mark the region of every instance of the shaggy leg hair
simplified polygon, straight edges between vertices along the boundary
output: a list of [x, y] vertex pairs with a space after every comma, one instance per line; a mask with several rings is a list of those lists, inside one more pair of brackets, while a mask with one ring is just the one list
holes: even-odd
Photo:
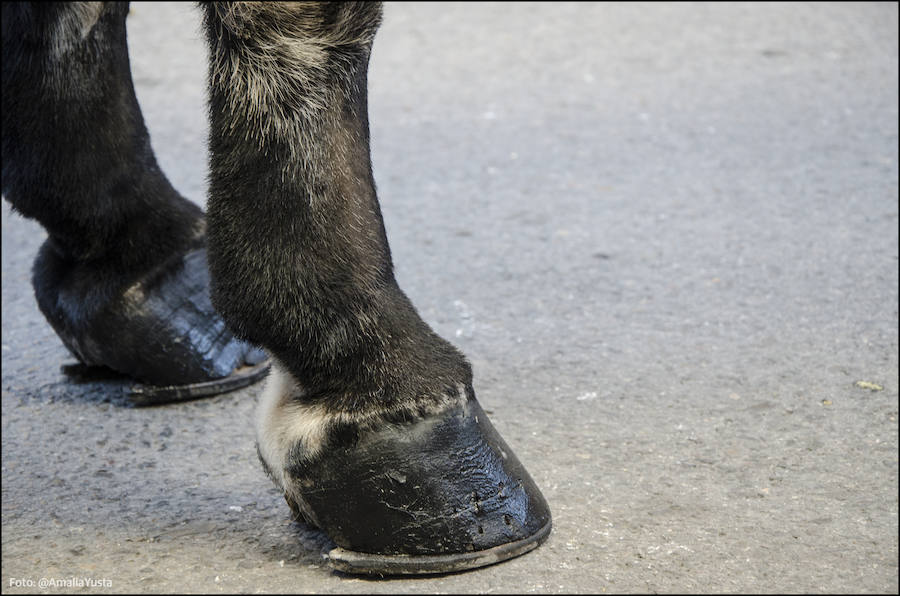
[[259, 412], [258, 437], [261, 457], [280, 485], [287, 452], [299, 442], [311, 458], [331, 434], [349, 426], [371, 425], [387, 418], [410, 419], [465, 401], [472, 371], [462, 354], [428, 328], [397, 284], [371, 172], [366, 87], [369, 53], [382, 11], [376, 2], [205, 4], [205, 24], [210, 45], [211, 184], [208, 208], [213, 301], [231, 327], [243, 337], [268, 349], [278, 361]]
[[297, 515], [322, 528], [337, 545], [327, 555], [332, 567], [356, 573], [429, 573], [455, 571], [495, 563], [534, 549], [550, 534], [551, 513], [538, 488], [480, 408], [473, 391], [471, 367], [460, 352], [428, 328], [396, 281], [371, 169], [366, 91], [369, 54], [382, 14], [378, 2], [205, 3], [204, 24], [209, 42], [210, 177], [207, 233], [201, 211], [174, 192], [156, 164], [130, 79], [125, 34], [126, 5], [115, 3], [3, 3], [3, 191], [16, 210], [39, 221], [50, 234], [35, 264], [34, 283], [40, 307], [68, 347], [85, 362], [104, 364], [136, 376], [196, 379], [155, 393], [154, 398], [187, 395], [257, 378], [265, 366], [253, 363], [228, 330], [271, 351], [275, 363], [257, 415], [257, 446], [262, 463]]
[[2, 6], [3, 57], [2, 68], [2, 109], [3, 195], [19, 213], [39, 221], [48, 232], [48, 257], [83, 263], [99, 262], [116, 273], [144, 270], [189, 245], [203, 229], [202, 212], [197, 206], [178, 195], [158, 167], [133, 89], [125, 33], [127, 3], [78, 2], [4, 2]]
[[460, 352], [428, 328], [397, 284], [371, 170], [366, 92], [368, 59], [382, 9], [375, 2], [206, 4], [205, 24], [211, 52], [209, 80], [211, 182], [208, 209], [213, 302], [238, 335], [267, 348], [274, 357], [273, 368], [256, 417], [257, 450], [264, 469], [282, 491], [295, 517], [323, 529], [337, 545], [326, 557], [332, 568], [354, 573], [378, 574], [451, 572], [495, 563], [534, 549], [548, 536], [551, 525], [550, 509], [533, 480], [488, 420], [473, 392], [471, 367]]
[[64, 343], [83, 364], [107, 366], [143, 382], [166, 387], [165, 400], [215, 393], [252, 379], [231, 375], [244, 366], [249, 347], [234, 339], [210, 304], [205, 249], [206, 225], [202, 210], [176, 192], [157, 165], [133, 88], [126, 39], [127, 2], [3, 2], [2, 7], [2, 193], [16, 211], [39, 222], [49, 234], [34, 263], [33, 282], [38, 305]]

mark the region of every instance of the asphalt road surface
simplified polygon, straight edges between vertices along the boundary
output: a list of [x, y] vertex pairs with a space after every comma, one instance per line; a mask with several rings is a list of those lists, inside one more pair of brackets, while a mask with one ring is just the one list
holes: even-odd
[[[48, 586], [47, 592], [470, 592], [898, 592], [898, 4], [554, 4], [387, 4], [369, 74], [373, 165], [398, 278], [428, 323], [470, 356], [480, 402], [546, 495], [554, 515], [554, 532], [542, 547], [518, 559], [467, 573], [416, 579], [366, 580], [333, 572], [320, 560], [328, 539], [290, 520], [288, 508], [257, 463], [251, 421], [260, 386], [207, 400], [153, 409], [128, 408], [123, 382], [70, 382], [59, 367], [74, 361], [37, 310], [29, 280], [30, 265], [45, 232], [2, 206], [2, 592], [34, 592], [41, 579], [87, 578], [87, 587]], [[205, 45], [192, 4], [138, 4], [132, 6], [129, 35], [135, 84], [161, 165], [177, 188], [202, 205], [206, 186]]]

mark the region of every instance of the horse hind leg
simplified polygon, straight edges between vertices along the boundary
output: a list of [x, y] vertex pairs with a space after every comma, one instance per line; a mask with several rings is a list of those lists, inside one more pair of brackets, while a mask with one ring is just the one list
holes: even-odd
[[141, 403], [155, 403], [218, 393], [253, 381], [265, 374], [264, 354], [233, 337], [211, 305], [206, 260], [206, 224], [202, 210], [179, 194], [161, 172], [154, 155], [132, 84], [126, 39], [127, 3], [74, 2], [70, 3], [3, 2], [2, 110], [3, 194], [16, 211], [39, 222], [49, 234], [34, 263], [32, 280], [39, 308], [68, 349], [85, 365], [110, 368], [145, 383], [137, 400]]

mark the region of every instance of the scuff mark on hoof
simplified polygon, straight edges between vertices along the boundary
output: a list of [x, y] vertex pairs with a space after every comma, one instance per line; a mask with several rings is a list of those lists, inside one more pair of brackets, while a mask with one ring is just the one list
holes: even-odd
[[458, 397], [419, 417], [363, 417], [346, 433], [347, 417], [317, 410], [302, 403], [302, 387], [276, 363], [258, 412], [257, 435], [260, 456], [276, 484], [282, 489], [294, 517], [322, 529], [337, 546], [325, 558], [334, 569], [347, 573], [388, 575], [446, 573], [489, 565], [526, 553], [546, 540], [552, 526], [549, 506], [526, 470], [496, 431], [469, 388], [463, 388]]

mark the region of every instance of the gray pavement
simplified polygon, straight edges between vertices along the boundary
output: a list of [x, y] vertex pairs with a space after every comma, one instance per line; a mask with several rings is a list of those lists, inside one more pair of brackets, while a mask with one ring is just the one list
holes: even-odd
[[[75, 576], [109, 581], [112, 587], [50, 588], [48, 592], [344, 592], [348, 593], [513, 592], [898, 592], [898, 4], [458, 4], [388, 4], [370, 65], [370, 108], [374, 170], [399, 280], [428, 322], [470, 356], [480, 401], [549, 499], [556, 524], [547, 544], [524, 557], [469, 573], [421, 579], [370, 581], [333, 573], [319, 560], [326, 543], [320, 534], [290, 521], [288, 509], [256, 461], [251, 421], [259, 386], [205, 401], [146, 410], [126, 407], [121, 383], [70, 383], [58, 369], [72, 360], [36, 309], [28, 269], [45, 232], [2, 207], [2, 590], [11, 593], [34, 591], [22, 582]], [[134, 4], [129, 29], [136, 86], [162, 167], [181, 191], [202, 205], [206, 184], [205, 49], [192, 5]]]

